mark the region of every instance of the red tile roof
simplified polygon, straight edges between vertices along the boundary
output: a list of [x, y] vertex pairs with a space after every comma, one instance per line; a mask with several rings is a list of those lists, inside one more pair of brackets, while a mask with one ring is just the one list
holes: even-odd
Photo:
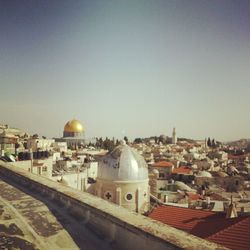
[[195, 194], [189, 193], [187, 194], [189, 199], [189, 200], [193, 201], [197, 200], [202, 199], [202, 196], [199, 194]]
[[210, 193], [210, 198], [211, 200], [222, 201], [229, 201], [229, 200], [225, 198], [221, 195], [216, 193], [212, 193], [211, 195]]
[[239, 159], [244, 160], [246, 157], [246, 155], [233, 155], [229, 154], [228, 157], [228, 159]]
[[229, 219], [226, 218], [224, 213], [217, 213], [208, 211], [170, 206], [161, 206], [156, 208], [155, 208], [149, 216], [151, 218], [157, 220], [174, 227], [188, 232], [199, 237], [206, 239], [225, 246], [231, 249], [239, 250], [242, 249], [249, 249], [250, 243], [250, 216], [241, 217]]
[[182, 166], [178, 168], [174, 168], [172, 171], [173, 174], [191, 174], [192, 173], [192, 169], [189, 168], [185, 166]]
[[165, 161], [161, 161], [159, 162], [158, 162], [152, 165], [152, 167], [161, 167], [168, 168], [173, 167], [173, 163]]
[[172, 206], [160, 206], [152, 211], [152, 213], [148, 216], [151, 218], [157, 220], [174, 227], [183, 230], [188, 231], [188, 232], [194, 228], [198, 223], [202, 221], [206, 218], [210, 216], [214, 216], [215, 214], [214, 212], [199, 210], [195, 209], [183, 208]]
[[250, 216], [246, 216], [248, 217], [236, 218], [239, 220], [233, 219], [230, 220], [237, 220], [235, 221], [237, 222], [230, 226], [207, 238], [209, 240], [214, 242], [225, 246], [231, 249], [237, 250], [250, 249]]

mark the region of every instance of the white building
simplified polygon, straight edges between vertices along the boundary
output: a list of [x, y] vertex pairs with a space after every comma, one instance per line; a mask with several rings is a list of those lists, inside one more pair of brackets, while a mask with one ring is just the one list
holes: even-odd
[[98, 174], [95, 185], [95, 195], [129, 209], [129, 210], [134, 211], [141, 213], [148, 211], [149, 203], [149, 194], [148, 171], [148, 167], [145, 161], [141, 155], [134, 149], [130, 147], [123, 141], [121, 145], [117, 146], [112, 152], [102, 158], [102, 159], [99, 163], [98, 170]]
[[52, 161], [52, 157], [50, 157], [48, 158], [35, 160], [28, 160], [12, 162], [11, 164], [15, 166], [25, 170], [34, 174], [41, 175], [45, 177], [50, 178], [52, 177], [52, 168], [53, 170]]
[[47, 151], [53, 148], [53, 143], [54, 145], [55, 141], [54, 139], [49, 139], [29, 138], [27, 141], [27, 147], [28, 149], [32, 149], [33, 152], [40, 151]]
[[[93, 183], [97, 176], [98, 164], [99, 163], [91, 161], [93, 162], [83, 163], [80, 158], [80, 160], [57, 160], [55, 165], [54, 166], [54, 170], [59, 175], [53, 177], [52, 179], [70, 187], [83, 191], [90, 191], [88, 190]], [[92, 182], [88, 183], [88, 178], [92, 178]], [[94, 188], [90, 189], [91, 190]]]
[[53, 149], [58, 152], [62, 153], [63, 152], [67, 152], [68, 148], [67, 147], [67, 143], [65, 142], [54, 142], [53, 145]]

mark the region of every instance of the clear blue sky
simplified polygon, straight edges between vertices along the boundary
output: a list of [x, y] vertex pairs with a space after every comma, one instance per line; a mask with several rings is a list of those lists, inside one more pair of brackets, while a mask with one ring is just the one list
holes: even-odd
[[210, 136], [222, 141], [250, 136], [250, 0], [234, 0], [161, 1], [153, 0], [100, 1], [29, 0], [0, 0], [0, 123], [6, 123], [30, 132], [51, 137], [61, 136], [64, 124], [73, 117], [82, 121], [86, 129], [86, 136], [113, 136], [121, 138], [125, 134], [130, 138], [164, 134], [170, 135], [173, 127], [177, 127], [177, 136], [201, 139]]

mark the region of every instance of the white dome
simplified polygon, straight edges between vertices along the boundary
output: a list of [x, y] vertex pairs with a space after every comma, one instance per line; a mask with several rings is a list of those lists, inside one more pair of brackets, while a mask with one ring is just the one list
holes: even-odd
[[192, 190], [189, 186], [184, 183], [180, 181], [176, 181], [175, 184], [176, 185], [178, 189], [182, 190], [191, 191]]
[[121, 180], [126, 181], [133, 180], [144, 180], [148, 179], [148, 167], [143, 157], [134, 149], [130, 147], [123, 142], [122, 144], [118, 146], [110, 153], [102, 158], [98, 165], [98, 178], [106, 180]]
[[157, 174], [159, 174], [159, 171], [157, 169], [153, 169], [152, 173]]
[[198, 176], [202, 177], [206, 177], [211, 178], [212, 177], [211, 173], [210, 173], [206, 171], [200, 171], [198, 174]]

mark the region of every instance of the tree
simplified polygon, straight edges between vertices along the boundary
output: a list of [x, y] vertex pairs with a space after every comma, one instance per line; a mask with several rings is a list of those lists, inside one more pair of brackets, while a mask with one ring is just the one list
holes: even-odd
[[207, 144], [208, 147], [211, 147], [211, 142], [210, 137], [208, 137]]
[[96, 138], [96, 140], [95, 147], [98, 148], [103, 148], [103, 140], [101, 136], [100, 138]]
[[156, 145], [158, 142], [158, 137], [156, 136], [154, 137], [155, 143]]
[[88, 145], [88, 147], [94, 147], [95, 145], [91, 142], [89, 142]]
[[106, 138], [103, 142], [103, 144], [102, 148], [106, 150], [111, 151], [114, 149], [115, 145], [113, 140], [110, 140], [107, 136]]
[[213, 147], [216, 147], [216, 144], [214, 138], [211, 143], [212, 148]]
[[124, 136], [124, 139], [127, 145], [128, 142], [128, 140], [127, 136]]
[[141, 143], [142, 143], [142, 139], [140, 138], [135, 138], [134, 143], [138, 144]]
[[112, 140], [108, 139], [107, 144], [107, 150], [109, 151], [113, 151], [113, 150], [115, 147], [114, 140]]
[[31, 137], [34, 139], [38, 139], [39, 137], [39, 135], [37, 134], [35, 134]]

